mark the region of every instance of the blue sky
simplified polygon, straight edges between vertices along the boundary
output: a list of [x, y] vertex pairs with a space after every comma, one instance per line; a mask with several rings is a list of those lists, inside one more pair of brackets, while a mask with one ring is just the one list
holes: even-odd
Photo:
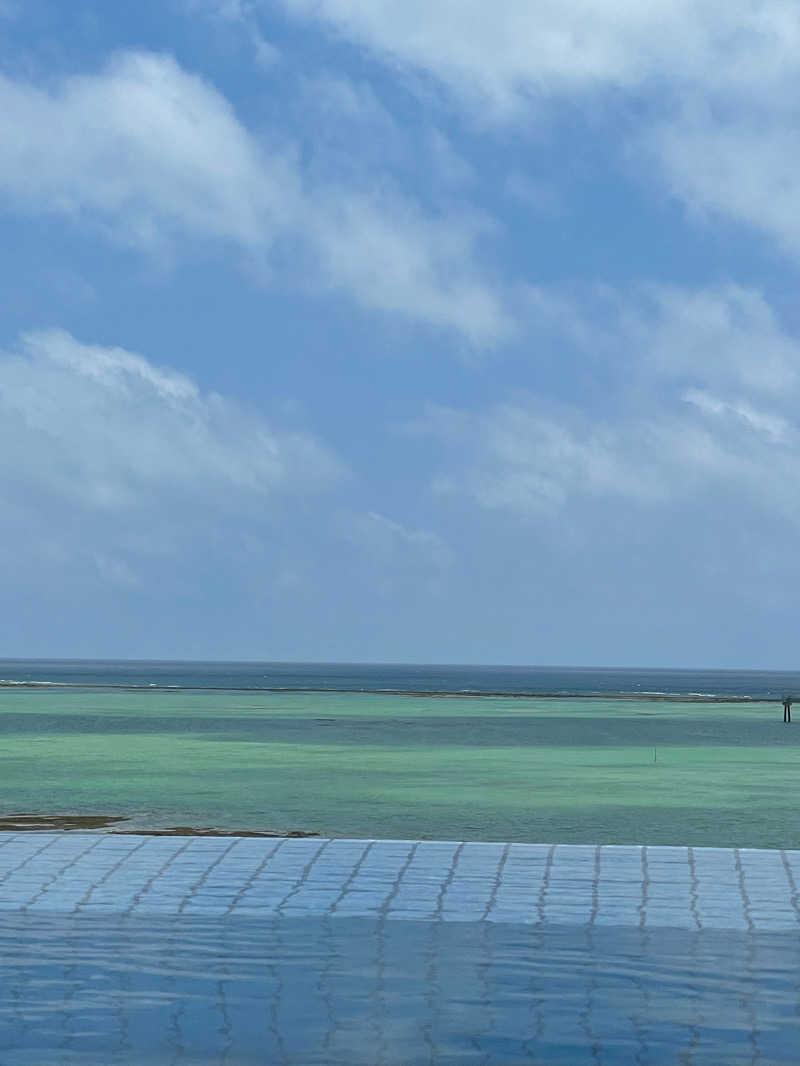
[[75, 0], [0, 0], [0, 564], [3, 584], [2, 645], [7, 656], [157, 657], [775, 667], [798, 665], [800, 316], [796, 298], [800, 252], [800, 150], [796, 137], [800, 74], [800, 7], [787, 0], [575, 0], [143, 0], [134, 6]]

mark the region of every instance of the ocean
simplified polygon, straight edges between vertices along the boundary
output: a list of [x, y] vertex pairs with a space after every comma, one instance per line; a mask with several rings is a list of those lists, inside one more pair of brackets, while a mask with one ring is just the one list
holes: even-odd
[[3, 661], [0, 675], [0, 819], [79, 816], [118, 821], [116, 829], [194, 828], [227, 831], [318, 833], [331, 836], [794, 847], [800, 846], [796, 785], [800, 759], [800, 730], [783, 724], [780, 695], [800, 689], [800, 674], [703, 671], [638, 671], [541, 668], [282, 664]]
[[413, 664], [145, 661], [38, 660], [0, 660], [0, 684], [53, 684], [86, 687], [153, 687], [201, 689], [287, 691], [328, 691], [566, 696], [640, 696], [775, 700], [788, 693], [800, 692], [800, 671], [632, 669], [581, 667], [430, 665]]

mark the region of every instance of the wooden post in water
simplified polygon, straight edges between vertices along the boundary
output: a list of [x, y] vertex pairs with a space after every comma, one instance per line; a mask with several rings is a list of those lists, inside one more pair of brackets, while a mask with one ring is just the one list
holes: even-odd
[[783, 698], [784, 717], [783, 718], [784, 723], [791, 723], [791, 712], [792, 698], [788, 695]]

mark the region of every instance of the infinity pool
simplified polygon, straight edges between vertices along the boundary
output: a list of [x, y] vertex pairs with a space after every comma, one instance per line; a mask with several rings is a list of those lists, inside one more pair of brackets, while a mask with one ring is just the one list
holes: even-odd
[[797, 1063], [800, 1044], [800, 939], [796, 934], [561, 926], [401, 921], [339, 918], [211, 919], [181, 915], [169, 919], [6, 914], [0, 916], [0, 1060], [5, 1066], [218, 1064], [384, 1066], [527, 1063], [674, 1064]]

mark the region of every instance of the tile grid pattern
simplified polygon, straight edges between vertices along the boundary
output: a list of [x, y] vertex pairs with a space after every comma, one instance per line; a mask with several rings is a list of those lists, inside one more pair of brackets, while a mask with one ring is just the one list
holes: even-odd
[[88, 834], [0, 833], [0, 911], [64, 914], [203, 915], [371, 917], [379, 920], [480, 921], [550, 925], [704, 928], [736, 930], [800, 930], [800, 852], [718, 848], [549, 845], [467, 842], [228, 838], [182, 838]]

